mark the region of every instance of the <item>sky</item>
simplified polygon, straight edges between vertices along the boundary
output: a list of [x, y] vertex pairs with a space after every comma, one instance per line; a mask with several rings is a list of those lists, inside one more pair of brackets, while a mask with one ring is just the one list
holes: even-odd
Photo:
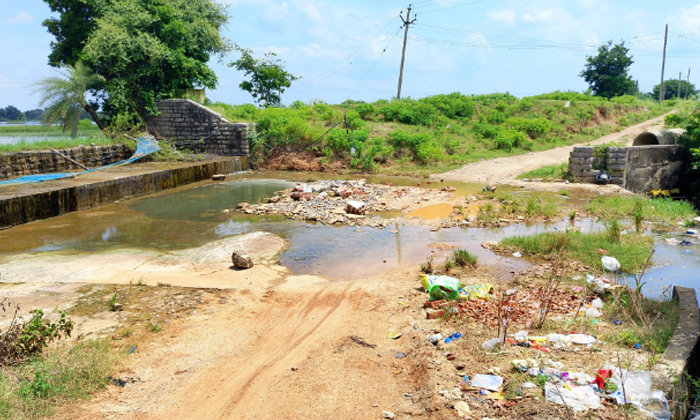
[[[700, 1], [616, 0], [418, 0], [413, 5], [407, 43], [402, 96], [416, 98], [445, 93], [477, 94], [507, 92], [520, 97], [561, 90], [585, 91], [588, 86], [579, 76], [588, 56], [595, 55], [599, 46], [611, 39], [615, 44], [623, 40], [634, 60], [629, 73], [638, 82], [642, 92], [648, 92], [660, 81], [664, 25], [669, 25], [665, 79], [686, 78], [688, 69], [692, 67], [690, 80], [700, 79]], [[231, 18], [222, 35], [243, 47], [252, 49], [258, 57], [267, 52], [275, 52], [291, 73], [301, 77], [282, 96], [282, 104], [320, 100], [338, 104], [348, 99], [370, 101], [396, 97], [404, 31], [400, 14], [405, 18], [409, 3], [390, 0], [356, 0], [350, 1], [320, 0], [224, 0]], [[47, 65], [52, 37], [41, 24], [52, 14], [42, 0], [0, 0], [0, 107], [13, 105], [24, 111], [38, 107], [39, 98], [31, 86], [41, 78], [55, 75], [57, 70]], [[238, 87], [244, 74], [226, 65], [239, 57], [233, 52], [222, 59], [209, 62], [219, 78], [218, 89], [206, 92], [209, 99], [231, 104], [252, 103], [252, 97]]]

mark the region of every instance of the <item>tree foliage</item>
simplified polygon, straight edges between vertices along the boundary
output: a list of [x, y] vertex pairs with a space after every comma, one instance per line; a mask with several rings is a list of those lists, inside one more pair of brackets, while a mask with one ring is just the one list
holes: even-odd
[[589, 85], [595, 95], [610, 98], [627, 94], [634, 94], [635, 90], [635, 83], [628, 74], [629, 68], [633, 63], [632, 57], [628, 55], [629, 49], [624, 46], [624, 42], [613, 46], [610, 40], [608, 44], [598, 47], [598, 55], [594, 56], [587, 56], [584, 70], [579, 74]]
[[5, 108], [0, 110], [0, 119], [4, 119], [12, 121], [16, 121], [23, 120], [25, 116], [19, 109], [11, 105], [10, 105]]
[[[678, 94], [678, 80], [664, 80], [664, 100], [676, 99]], [[694, 84], [688, 82], [684, 80], [681, 80], [680, 93], [680, 98], [686, 99], [699, 93]], [[659, 98], [661, 84], [654, 85], [653, 91], [649, 95], [653, 98], [658, 100]], [[687, 90], [687, 97], [686, 94], [686, 88]]]
[[42, 25], [56, 38], [51, 43], [51, 52], [49, 56], [49, 65], [56, 67], [64, 65], [74, 65], [79, 59], [83, 48], [96, 23], [96, 19], [100, 17], [102, 8], [107, 5], [109, 0], [44, 0], [52, 11], [59, 16], [46, 19]]
[[36, 93], [41, 93], [40, 106], [49, 105], [43, 114], [42, 119], [45, 124], [50, 125], [60, 119], [64, 130], [70, 129], [71, 137], [76, 138], [78, 124], [83, 110], [88, 112], [100, 129], [105, 130], [96, 112], [86, 98], [86, 94], [90, 91], [98, 91], [104, 84], [104, 78], [92, 72], [90, 68], [79, 61], [74, 66], [66, 65], [60, 77], [47, 77], [34, 84]]
[[250, 93], [253, 97], [260, 107], [267, 108], [272, 106], [277, 108], [281, 103], [281, 94], [290, 86], [292, 82], [301, 78], [292, 74], [284, 69], [283, 62], [272, 52], [266, 53], [262, 59], [255, 59], [251, 50], [237, 46], [236, 49], [241, 53], [241, 57], [237, 60], [229, 63], [229, 67], [234, 67], [238, 70], [244, 72], [246, 77], [251, 79], [245, 80], [238, 85], [241, 89]]

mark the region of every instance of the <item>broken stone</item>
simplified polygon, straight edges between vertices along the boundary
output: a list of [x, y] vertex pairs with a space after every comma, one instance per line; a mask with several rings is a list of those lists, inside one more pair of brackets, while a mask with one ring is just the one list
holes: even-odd
[[221, 181], [225, 180], [226, 176], [227, 175], [221, 174], [216, 174], [212, 176], [212, 180], [217, 181]]
[[246, 202], [242, 202], [237, 205], [237, 208], [242, 209], [244, 209], [250, 206], [250, 204]]
[[232, 262], [235, 267], [245, 269], [253, 267], [254, 263], [251, 257], [234, 251], [232, 254]]
[[382, 413], [382, 417], [386, 419], [393, 419], [395, 418], [395, 414], [393, 412], [387, 411], [383, 411]]
[[367, 210], [365, 203], [355, 200], [349, 200], [348, 202], [347, 200], [345, 211], [350, 214], [357, 215], [364, 214]]
[[459, 401], [454, 404], [454, 408], [457, 412], [458, 417], [466, 417], [470, 416], [471, 410], [468, 404], [464, 401]]

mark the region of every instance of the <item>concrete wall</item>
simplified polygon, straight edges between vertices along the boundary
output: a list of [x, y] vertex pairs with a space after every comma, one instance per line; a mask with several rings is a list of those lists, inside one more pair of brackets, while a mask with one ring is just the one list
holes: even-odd
[[594, 156], [594, 147], [577, 147], [570, 153], [569, 164], [569, 170], [580, 182], [591, 183], [596, 183], [595, 176], [606, 170], [611, 177], [611, 183], [615, 184], [636, 193], [642, 193], [654, 190], [668, 190], [680, 187], [682, 177], [687, 167], [687, 153], [685, 147], [678, 145], [656, 145], [658, 146], [609, 147], [605, 156]]
[[221, 116], [202, 105], [187, 99], [170, 99], [155, 102], [161, 115], [151, 117], [148, 123], [149, 132], [160, 139], [174, 140], [177, 147], [181, 147], [199, 153], [209, 153], [224, 156], [247, 156], [249, 152], [248, 132], [249, 124], [232, 124]]
[[[4, 179], [35, 174], [63, 172], [78, 170], [83, 171], [80, 167], [52, 152], [43, 151], [35, 151], [4, 153], [0, 156], [0, 179]], [[61, 149], [61, 152], [89, 168], [97, 167], [106, 165], [129, 158], [134, 152], [121, 145], [107, 145], [103, 146], [92, 146]]]

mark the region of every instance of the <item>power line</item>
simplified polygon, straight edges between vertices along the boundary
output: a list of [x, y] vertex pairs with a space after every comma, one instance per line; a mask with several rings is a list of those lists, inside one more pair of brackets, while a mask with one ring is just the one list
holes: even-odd
[[367, 76], [375, 66], [379, 60], [384, 54], [388, 48], [389, 48], [401, 28], [399, 28], [399, 31], [396, 32], [391, 38], [388, 44], [382, 51], [375, 61], [357, 85], [355, 89], [351, 93], [348, 97], [348, 99], [350, 99], [357, 89], [360, 86]]

